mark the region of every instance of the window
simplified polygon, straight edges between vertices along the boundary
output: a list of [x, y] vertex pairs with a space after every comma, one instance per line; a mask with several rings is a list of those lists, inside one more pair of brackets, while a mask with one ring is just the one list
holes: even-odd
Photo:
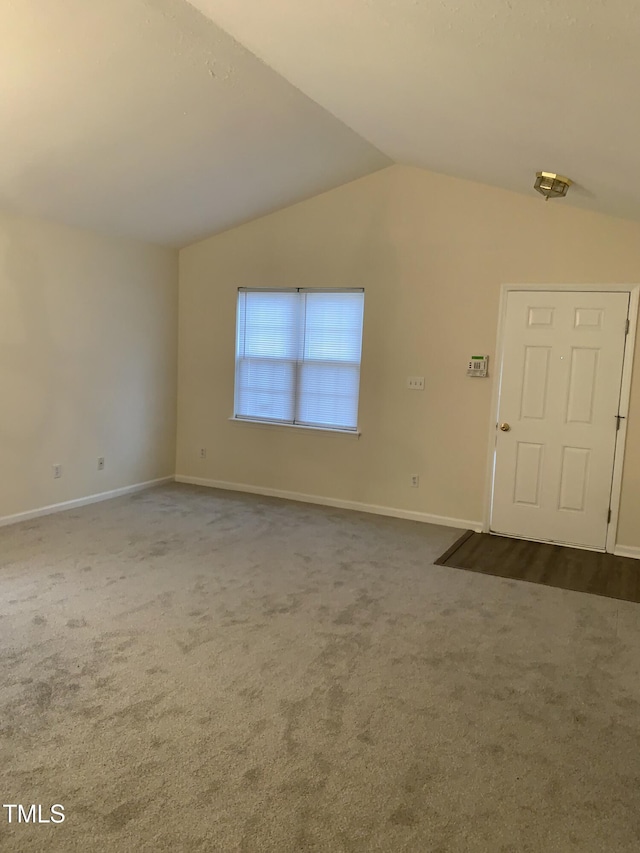
[[235, 418], [343, 430], [357, 430], [357, 418], [364, 298], [363, 290], [260, 290], [239, 289], [238, 297], [236, 347]]

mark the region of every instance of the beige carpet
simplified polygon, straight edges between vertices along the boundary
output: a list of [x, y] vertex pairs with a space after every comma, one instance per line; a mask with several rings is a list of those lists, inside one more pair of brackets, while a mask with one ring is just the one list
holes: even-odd
[[0, 530], [0, 629], [2, 633], [0, 793], [3, 803], [64, 804], [66, 821], [59, 825], [7, 824], [5, 808], [0, 813], [0, 848], [4, 851], [143, 851], [304, 852], [467, 853], [616, 853], [640, 850], [640, 605], [433, 566], [432, 562], [460, 533], [450, 529], [176, 485]]

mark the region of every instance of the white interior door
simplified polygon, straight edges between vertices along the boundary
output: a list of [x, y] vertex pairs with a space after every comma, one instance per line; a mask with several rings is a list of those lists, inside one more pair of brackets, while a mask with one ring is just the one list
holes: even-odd
[[628, 311], [630, 294], [621, 292], [546, 291], [510, 291], [508, 295], [504, 330], [491, 519], [491, 530], [496, 533], [605, 550], [607, 532]]

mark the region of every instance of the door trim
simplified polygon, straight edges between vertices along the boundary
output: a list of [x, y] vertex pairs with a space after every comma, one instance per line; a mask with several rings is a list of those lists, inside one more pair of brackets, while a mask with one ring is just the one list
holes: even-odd
[[502, 284], [500, 294], [499, 308], [491, 402], [485, 496], [483, 514], [483, 532], [489, 533], [493, 494], [493, 484], [496, 444], [496, 427], [500, 395], [500, 377], [503, 354], [505, 321], [508, 295], [510, 291], [557, 291], [620, 292], [629, 294], [629, 331], [626, 337], [624, 356], [619, 413], [624, 416], [616, 439], [611, 499], [611, 519], [607, 531], [605, 551], [611, 553], [615, 552], [620, 503], [632, 375], [640, 300], [640, 284]]

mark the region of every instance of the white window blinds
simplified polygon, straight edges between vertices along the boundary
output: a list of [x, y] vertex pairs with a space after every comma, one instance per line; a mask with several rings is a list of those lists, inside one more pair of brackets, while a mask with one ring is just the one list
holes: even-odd
[[239, 418], [338, 429], [357, 430], [357, 419], [364, 297], [364, 291], [269, 290], [240, 290], [238, 297], [236, 348], [235, 416]]

